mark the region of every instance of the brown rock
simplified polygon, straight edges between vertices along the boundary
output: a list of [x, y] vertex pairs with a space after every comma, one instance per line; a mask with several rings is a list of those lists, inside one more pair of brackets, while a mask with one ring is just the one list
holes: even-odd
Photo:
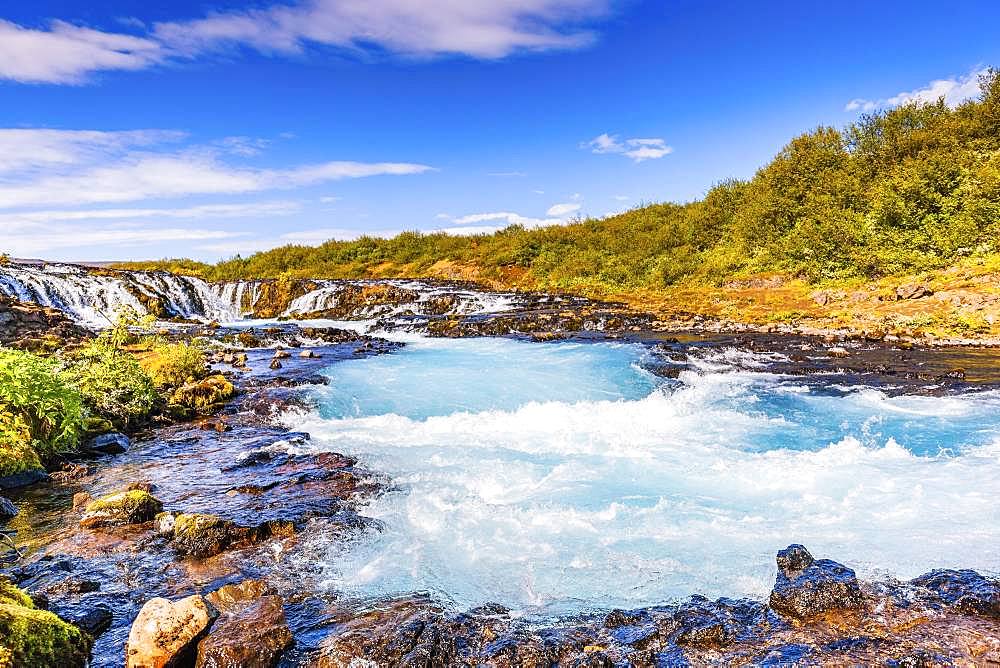
[[213, 628], [211, 633], [200, 642], [195, 667], [200, 668], [227, 668], [231, 666], [250, 668], [272, 668], [278, 664], [282, 654], [294, 641], [286, 621], [281, 598], [277, 596], [264, 596], [232, 612], [223, 614]]
[[151, 599], [144, 605], [131, 628], [126, 648], [126, 668], [173, 668], [189, 664], [199, 640], [212, 623], [215, 613], [200, 595], [194, 595], [175, 602], [162, 598]]

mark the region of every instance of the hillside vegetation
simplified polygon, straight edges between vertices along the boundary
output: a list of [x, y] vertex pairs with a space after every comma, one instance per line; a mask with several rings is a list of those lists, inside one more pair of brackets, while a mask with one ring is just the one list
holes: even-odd
[[330, 241], [314, 248], [292, 245], [209, 265], [183, 260], [129, 264], [130, 268], [167, 269], [215, 280], [292, 276], [330, 278], [407, 276], [466, 277], [508, 287], [563, 289], [591, 295], [656, 294], [672, 287], [719, 286], [758, 274], [780, 274], [808, 285], [899, 276], [990, 260], [1000, 249], [1000, 76], [993, 70], [981, 82], [981, 97], [952, 110], [943, 103], [914, 104], [869, 114], [842, 130], [824, 126], [795, 138], [749, 181], [730, 180], [719, 183], [700, 200], [684, 204], [667, 203], [644, 206], [609, 218], [580, 220], [568, 225], [533, 229], [512, 226], [493, 234], [465, 237], [408, 232], [391, 239], [362, 238], [351, 242]]

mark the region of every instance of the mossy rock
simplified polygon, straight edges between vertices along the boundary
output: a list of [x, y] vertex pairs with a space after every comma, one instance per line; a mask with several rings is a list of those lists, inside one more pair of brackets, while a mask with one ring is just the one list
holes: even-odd
[[38, 455], [30, 443], [18, 440], [8, 440], [0, 443], [0, 478], [11, 476], [35, 470], [44, 470]]
[[77, 627], [64, 621], [51, 612], [36, 609], [28, 596], [8, 581], [0, 579], [0, 668], [16, 668], [30, 666], [34, 668], [82, 668], [88, 664], [93, 643], [93, 639]]
[[130, 490], [104, 496], [87, 505], [81, 523], [84, 528], [92, 528], [142, 523], [153, 520], [156, 515], [162, 511], [163, 507], [161, 502], [146, 491], [140, 490]]
[[17, 605], [24, 607], [31, 608], [35, 607], [31, 597], [14, 585], [11, 581], [4, 577], [0, 577], [0, 604]]
[[110, 420], [94, 416], [89, 416], [84, 420], [83, 427], [84, 437], [93, 437], [115, 431], [115, 427]]
[[173, 532], [173, 546], [180, 554], [203, 558], [214, 556], [233, 546], [249, 544], [277, 536], [290, 536], [296, 532], [292, 523], [279, 521], [267, 522], [255, 527], [245, 527], [211, 514], [183, 513], [174, 517]]
[[234, 385], [221, 375], [214, 375], [199, 381], [185, 384], [176, 390], [171, 397], [170, 403], [181, 407], [199, 411], [206, 410], [233, 397], [236, 393]]

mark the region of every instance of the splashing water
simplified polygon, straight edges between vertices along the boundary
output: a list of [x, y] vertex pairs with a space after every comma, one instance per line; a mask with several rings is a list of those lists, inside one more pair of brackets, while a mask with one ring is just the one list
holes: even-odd
[[773, 581], [775, 551], [794, 541], [851, 564], [864, 575], [911, 577], [934, 567], [961, 566], [996, 571], [1000, 566], [1000, 516], [995, 499], [1000, 486], [1000, 393], [986, 392], [955, 397], [889, 397], [875, 389], [837, 390], [811, 381], [766, 373], [767, 358], [741, 359], [743, 371], [733, 367], [725, 351], [671, 381], [644, 372], [645, 348], [623, 344], [539, 344], [493, 339], [448, 341], [421, 339], [396, 354], [341, 363], [328, 368], [331, 385], [316, 390], [317, 411], [287, 416], [288, 425], [313, 433], [308, 448], [356, 454], [367, 467], [389, 473], [400, 488], [372, 502], [364, 511], [385, 526], [345, 543], [323, 538], [322, 580], [325, 587], [361, 597], [429, 591], [460, 608], [496, 601], [527, 613], [554, 614], [610, 607], [652, 605], [690, 594], [765, 596]]

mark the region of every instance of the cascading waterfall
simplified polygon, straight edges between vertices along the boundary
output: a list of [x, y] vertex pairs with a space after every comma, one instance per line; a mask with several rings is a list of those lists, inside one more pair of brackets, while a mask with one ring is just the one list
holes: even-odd
[[[79, 323], [97, 327], [106, 327], [120, 305], [130, 307], [142, 314], [150, 313], [147, 305], [156, 300], [168, 316], [190, 319], [234, 323], [252, 316], [263, 296], [262, 281], [239, 281], [211, 284], [199, 278], [160, 272], [121, 271], [98, 273], [79, 266], [58, 264], [32, 265], [0, 265], [0, 293], [22, 300], [62, 310]], [[432, 300], [448, 297], [448, 313], [463, 314], [500, 312], [516, 306], [514, 296], [431, 284], [418, 281], [379, 281], [378, 283], [414, 293], [414, 298], [373, 308], [361, 307], [350, 315], [352, 319], [429, 313]], [[283, 315], [298, 316], [336, 307], [346, 291], [374, 283], [369, 281], [316, 281], [316, 288], [291, 301]]]

